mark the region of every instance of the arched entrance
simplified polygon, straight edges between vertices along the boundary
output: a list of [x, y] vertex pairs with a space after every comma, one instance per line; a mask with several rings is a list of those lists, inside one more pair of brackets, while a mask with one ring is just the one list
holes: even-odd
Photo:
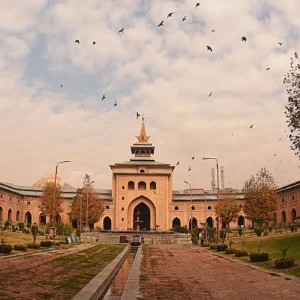
[[111, 230], [111, 220], [108, 216], [104, 218], [103, 222], [103, 226], [104, 230]]
[[41, 225], [45, 225], [46, 223], [46, 216], [44, 214], [40, 214], [39, 218], [39, 222]]
[[239, 216], [238, 219], [238, 226], [240, 227], [245, 225], [245, 221], [244, 216]]
[[18, 210], [16, 214], [16, 221], [20, 221], [20, 211]]
[[8, 211], [8, 221], [11, 222], [12, 222], [12, 211], [10, 208]]
[[76, 219], [72, 219], [72, 227], [74, 228], [78, 228], [78, 221]]
[[32, 218], [31, 213], [27, 211], [25, 214], [25, 224], [31, 224], [32, 222]]
[[294, 208], [291, 212], [291, 223], [295, 223], [296, 221], [296, 211]]
[[0, 222], [3, 222], [3, 209], [4, 208], [0, 207]]
[[[133, 215], [134, 223], [134, 230], [138, 230], [138, 226], [140, 229], [141, 230], [146, 231], [150, 231], [150, 210], [148, 206], [144, 203], [142, 202], [136, 206], [134, 210], [134, 217]], [[139, 219], [139, 222], [137, 222], [137, 219]]]
[[[194, 216], [192, 219], [192, 228], [198, 227], [197, 226], [197, 220]], [[189, 228], [191, 231], [191, 220], [189, 220]]]
[[286, 215], [285, 211], [282, 211], [282, 216], [281, 220], [283, 224], [286, 223]]
[[57, 223], [61, 222], [61, 218], [60, 214], [57, 214], [56, 217], [56, 223]]
[[212, 217], [208, 217], [206, 220], [207, 225], [212, 228], [213, 228], [213, 221]]
[[176, 216], [173, 220], [172, 224], [172, 228], [175, 229], [180, 228], [181, 224], [181, 222], [179, 218], [177, 217]]

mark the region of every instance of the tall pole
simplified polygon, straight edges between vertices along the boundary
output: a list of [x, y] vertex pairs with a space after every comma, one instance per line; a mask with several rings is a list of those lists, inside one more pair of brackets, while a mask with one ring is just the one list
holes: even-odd
[[189, 182], [185, 181], [183, 182], [187, 184], [190, 186], [190, 193], [191, 207], [191, 224], [190, 229], [191, 231], [193, 226], [192, 211], [192, 193], [191, 184]]
[[81, 244], [81, 240], [82, 226], [82, 197], [80, 194], [80, 242]]
[[54, 192], [53, 207], [52, 221], [52, 225], [54, 228], [55, 224], [55, 214], [56, 198], [56, 188], [57, 174], [58, 166], [59, 162], [56, 166], [55, 173], [54, 188]]
[[88, 218], [89, 217], [88, 210], [88, 204], [89, 196], [90, 186], [96, 181], [93, 181], [89, 183], [88, 186], [87, 194], [87, 198], [86, 201], [87, 199], [86, 210], [86, 228], [89, 229]]
[[218, 214], [217, 219], [217, 241], [219, 237], [219, 230], [220, 214], [220, 196], [219, 179], [219, 175], [218, 160], [216, 159], [217, 175], [217, 205], [218, 207], [217, 216]]

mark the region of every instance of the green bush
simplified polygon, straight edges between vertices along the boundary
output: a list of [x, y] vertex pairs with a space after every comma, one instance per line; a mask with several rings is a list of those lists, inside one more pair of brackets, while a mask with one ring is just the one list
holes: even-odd
[[203, 247], [207, 247], [211, 246], [207, 243], [204, 243], [200, 245]]
[[249, 256], [248, 255], [248, 253], [246, 251], [236, 250], [235, 255], [237, 257]]
[[185, 227], [179, 227], [172, 230], [176, 231], [174, 232], [182, 233], [186, 233], [187, 234], [188, 233], [188, 229]]
[[254, 229], [254, 233], [255, 232], [257, 236], [261, 236], [261, 235], [263, 231], [263, 229], [259, 227], [257, 227]]
[[227, 254], [235, 254], [236, 253], [236, 249], [235, 249], [229, 248], [231, 249], [228, 249], [224, 252]]
[[242, 236], [243, 230], [242, 228], [238, 228], [238, 232], [239, 236]]
[[268, 228], [270, 233], [271, 233], [273, 229], [270, 225], [269, 228]]
[[52, 244], [51, 241], [41, 241], [40, 244], [41, 247], [51, 247]]
[[26, 251], [27, 247], [26, 245], [14, 245], [14, 250], [21, 251]]
[[222, 252], [220, 251], [225, 251], [229, 248], [228, 247], [227, 245], [217, 245], [217, 251]]
[[32, 243], [28, 244], [27, 243], [27, 248], [32, 249], [39, 249], [42, 247], [40, 245]]
[[18, 224], [19, 228], [19, 231], [23, 232], [24, 228], [24, 223], [20, 223]]
[[15, 232], [16, 232], [16, 226], [14, 225], [12, 225], [12, 231]]
[[251, 262], [261, 262], [268, 261], [269, 259], [269, 253], [252, 253], [251, 252], [250, 257]]
[[280, 269], [289, 268], [294, 266], [294, 259], [277, 259], [275, 262], [275, 268]]
[[12, 251], [12, 247], [11, 245], [7, 245], [3, 244], [5, 245], [0, 245], [0, 253], [8, 254]]
[[296, 227], [294, 224], [291, 224], [290, 227], [291, 232], [293, 233], [295, 231]]
[[211, 245], [210, 248], [212, 250], [216, 250], [217, 249], [217, 245]]

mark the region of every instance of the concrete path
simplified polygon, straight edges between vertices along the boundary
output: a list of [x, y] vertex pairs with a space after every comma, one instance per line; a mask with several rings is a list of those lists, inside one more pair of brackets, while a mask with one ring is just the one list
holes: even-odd
[[138, 299], [190, 300], [223, 299], [221, 300], [234, 299], [251, 300], [255, 299], [268, 300], [281, 299], [300, 300], [300, 283], [280, 277], [273, 276], [265, 272], [218, 257], [210, 253], [205, 252], [199, 247], [175, 245], [158, 245], [145, 247], [141, 269], [140, 286], [140, 291], [141, 297]]

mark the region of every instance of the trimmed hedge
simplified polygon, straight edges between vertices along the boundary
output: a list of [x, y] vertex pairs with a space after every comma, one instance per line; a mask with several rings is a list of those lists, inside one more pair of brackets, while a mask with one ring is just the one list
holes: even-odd
[[25, 245], [14, 245], [14, 250], [21, 251], [26, 251], [27, 250], [27, 246]]
[[222, 252], [220, 251], [225, 251], [229, 248], [228, 247], [227, 245], [217, 245], [217, 251]]
[[248, 253], [245, 251], [238, 250], [235, 252], [235, 256], [238, 257], [248, 256]]
[[40, 249], [41, 246], [40, 245], [31, 243], [32, 244], [27, 244], [27, 247], [31, 249]]
[[229, 248], [231, 249], [228, 249], [224, 252], [227, 254], [235, 254], [237, 250], [235, 249]]
[[211, 245], [210, 248], [212, 250], [216, 250], [217, 249], [217, 245]]
[[41, 247], [51, 247], [52, 244], [51, 241], [41, 241], [40, 244]]
[[275, 268], [280, 269], [289, 268], [294, 266], [294, 259], [277, 259], [275, 262]]
[[12, 247], [11, 245], [7, 245], [3, 244], [5, 245], [0, 245], [0, 253], [8, 254], [12, 251]]
[[261, 262], [268, 261], [269, 259], [269, 253], [252, 253], [251, 252], [250, 257], [251, 262]]

